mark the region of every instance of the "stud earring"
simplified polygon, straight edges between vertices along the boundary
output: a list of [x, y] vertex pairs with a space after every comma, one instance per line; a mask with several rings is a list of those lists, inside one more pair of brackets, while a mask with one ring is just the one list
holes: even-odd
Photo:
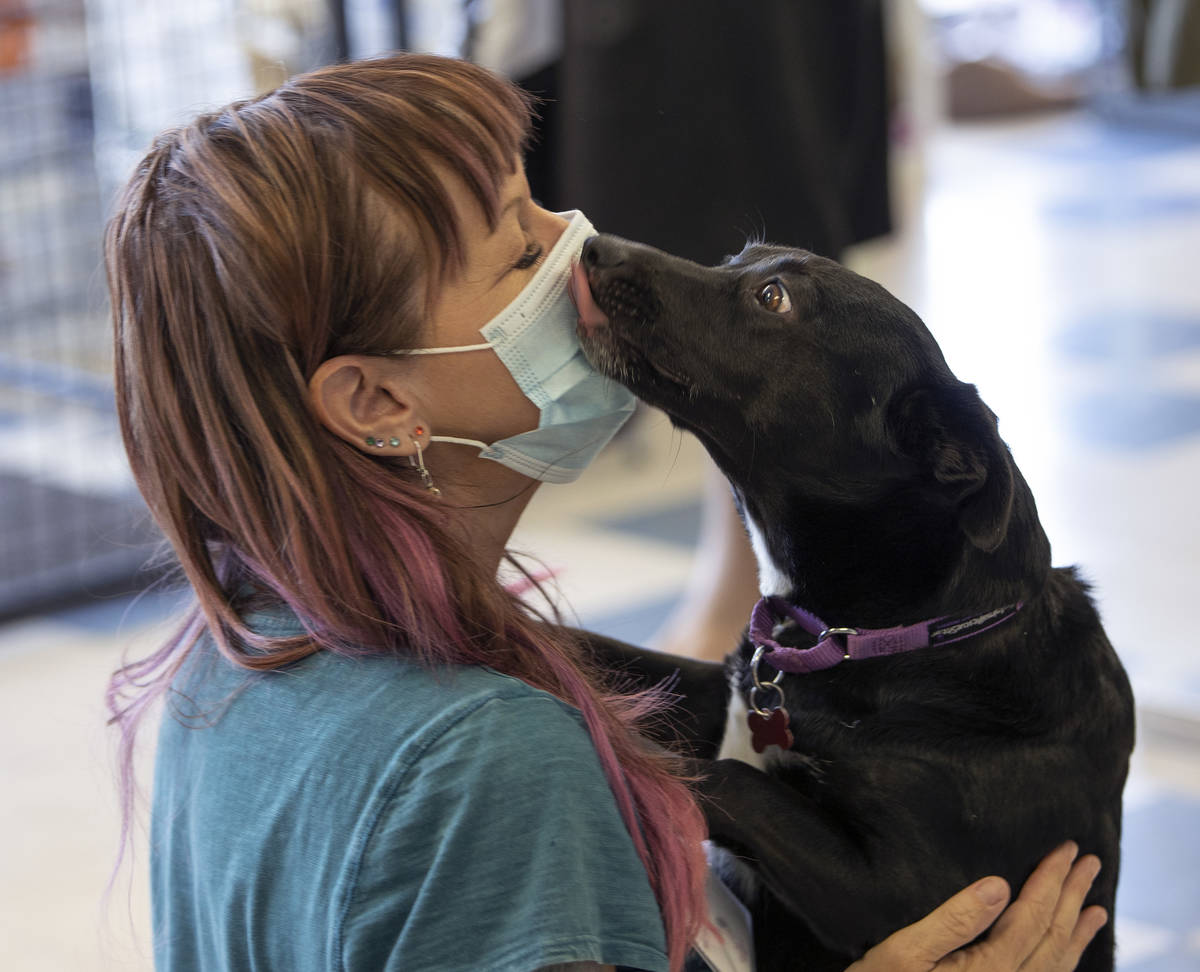
[[[441, 496], [441, 490], [434, 484], [431, 476], [424, 463], [421, 444], [415, 436], [412, 440], [416, 450], [416, 456], [410, 456], [410, 466], [416, 468], [426, 489], [435, 496]], [[423, 434], [423, 430], [419, 427], [414, 431], [418, 434]]]

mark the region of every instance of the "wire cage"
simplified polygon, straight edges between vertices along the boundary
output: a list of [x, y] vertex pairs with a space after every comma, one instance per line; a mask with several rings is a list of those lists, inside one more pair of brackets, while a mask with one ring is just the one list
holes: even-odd
[[[272, 88], [290, 74], [347, 56], [346, 4], [304, 0], [0, 0], [0, 618], [23, 614], [86, 595], [136, 589], [152, 577], [145, 571], [159, 537], [132, 482], [120, 441], [112, 389], [111, 341], [100, 244], [110, 200], [156, 133], [206, 108]], [[396, 36], [379, 37], [376, 49], [393, 46]]]

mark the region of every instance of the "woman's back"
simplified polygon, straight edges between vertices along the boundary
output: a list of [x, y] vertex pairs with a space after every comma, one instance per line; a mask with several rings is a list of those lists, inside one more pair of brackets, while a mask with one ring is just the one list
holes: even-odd
[[[431, 670], [394, 656], [350, 659], [323, 651], [283, 669], [254, 674], [228, 664], [204, 638], [179, 676], [160, 734], [152, 829], [156, 959], [161, 968], [416, 969], [526, 969], [581, 959], [647, 969], [667, 968], [662, 926], [653, 894], [578, 711], [517, 679], [478, 666]], [[252, 627], [264, 634], [301, 634], [296, 618], [282, 610], [252, 617]]]

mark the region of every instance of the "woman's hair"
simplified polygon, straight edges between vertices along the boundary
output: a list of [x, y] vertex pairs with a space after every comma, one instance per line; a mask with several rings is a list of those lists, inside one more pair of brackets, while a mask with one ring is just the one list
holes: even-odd
[[[318, 651], [403, 655], [431, 663], [486, 664], [568, 701], [581, 711], [663, 914], [672, 967], [679, 967], [701, 916], [704, 823], [688, 789], [635, 732], [640, 720], [660, 707], [656, 696], [609, 693], [576, 644], [532, 614], [480, 563], [452, 529], [453, 512], [433, 498], [398, 460], [364, 453], [323, 428], [308, 405], [308, 379], [325, 359], [344, 353], [378, 353], [415, 346], [430, 295], [462, 262], [463, 247], [443, 172], [456, 174], [495, 226], [501, 184], [514, 170], [528, 133], [531, 108], [519, 89], [466, 62], [429, 56], [403, 55], [327, 68], [297, 77], [264, 97], [235, 103], [160, 136], [138, 166], [106, 231], [106, 254], [115, 330], [117, 399], [124, 441], [138, 486], [196, 595], [196, 603], [174, 637], [150, 657], [123, 665], [111, 678], [107, 704], [121, 735], [122, 858], [129, 839], [134, 799], [132, 756], [136, 729], [201, 637], [208, 633], [225, 659], [247, 669], [272, 670]], [[252, 598], [290, 606], [307, 631], [303, 637], [266, 637], [250, 629], [243, 619]]]

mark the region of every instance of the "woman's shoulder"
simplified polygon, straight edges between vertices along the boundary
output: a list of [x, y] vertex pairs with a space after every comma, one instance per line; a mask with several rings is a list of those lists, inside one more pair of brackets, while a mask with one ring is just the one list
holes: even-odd
[[[483, 748], [518, 739], [557, 733], [577, 734], [589, 744], [580, 712], [564, 701], [517, 678], [482, 665], [429, 665], [403, 655], [321, 650], [299, 662], [275, 670], [251, 672], [233, 664], [218, 653], [210, 638], [203, 638], [177, 679], [171, 707], [184, 725], [200, 723], [227, 731], [216, 733], [236, 740], [259, 737], [303, 739], [310, 747], [322, 740], [357, 739], [359, 753], [372, 749], [385, 753], [422, 748], [444, 733], [478, 735]], [[281, 607], [246, 617], [257, 633], [288, 637], [304, 632], [294, 614]]]

